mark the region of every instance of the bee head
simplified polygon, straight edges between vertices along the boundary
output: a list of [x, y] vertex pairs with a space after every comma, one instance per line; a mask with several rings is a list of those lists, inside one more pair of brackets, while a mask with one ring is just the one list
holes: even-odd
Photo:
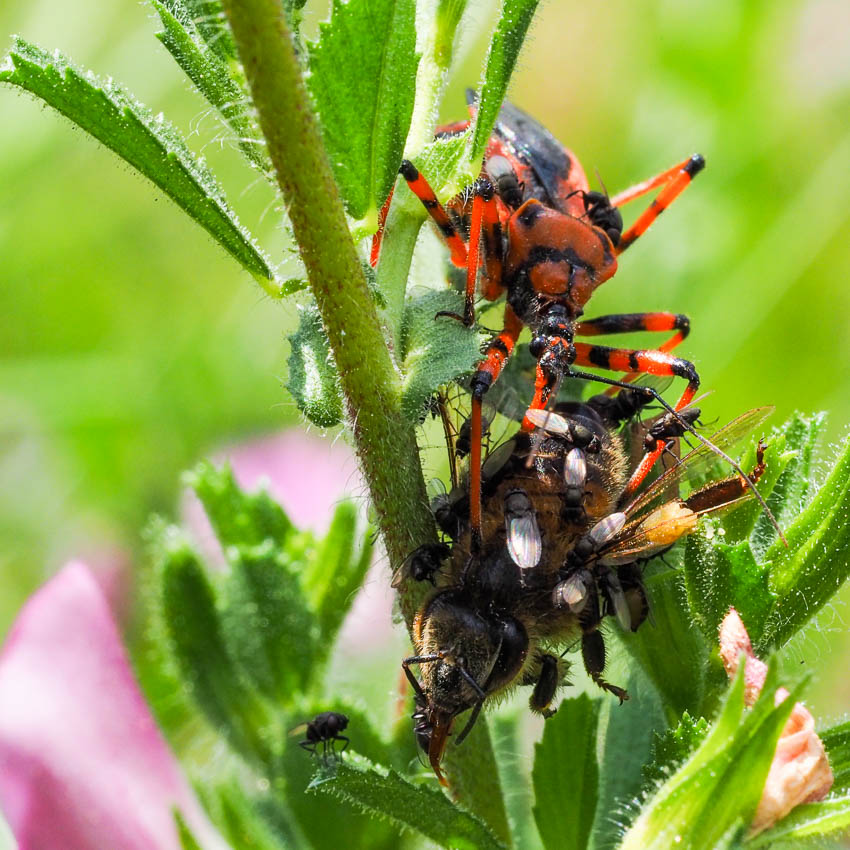
[[474, 710], [456, 742], [461, 742], [469, 732], [486, 698], [510, 683], [522, 669], [529, 647], [528, 637], [522, 625], [512, 617], [493, 612], [486, 616], [472, 607], [458, 591], [445, 591], [434, 597], [424, 611], [419, 625], [417, 644], [421, 683], [414, 715], [414, 730], [420, 747], [428, 752], [430, 764], [441, 779], [439, 766], [456, 717], [469, 709]]

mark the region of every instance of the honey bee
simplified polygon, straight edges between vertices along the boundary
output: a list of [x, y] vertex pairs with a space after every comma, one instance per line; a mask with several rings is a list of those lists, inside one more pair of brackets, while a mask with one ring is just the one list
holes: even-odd
[[[459, 745], [470, 731], [484, 705], [518, 685], [531, 686], [530, 708], [547, 716], [565, 674], [561, 651], [578, 638], [586, 671], [595, 683], [623, 701], [629, 697], [625, 690], [604, 680], [605, 644], [599, 628], [605, 616], [614, 616], [625, 631], [636, 631], [649, 612], [640, 565], [694, 530], [701, 515], [716, 512], [752, 495], [746, 481], [738, 475], [710, 483], [681, 499], [669, 496], [683, 480], [699, 473], [715, 458], [711, 449], [701, 444], [634, 497], [626, 494], [628, 463], [620, 436], [606, 425], [600, 410], [588, 401], [560, 404], [554, 412], [529, 411], [542, 434], [519, 433], [490, 453], [482, 469], [482, 530], [480, 547], [474, 544], [468, 519], [468, 502], [462, 482], [437, 507], [451, 544], [438, 584], [416, 615], [412, 629], [416, 653], [401, 663], [416, 695], [415, 733], [439, 780], [445, 782], [439, 765], [457, 717], [470, 710], [469, 718], [455, 740]], [[771, 408], [759, 408], [741, 416], [713, 435], [713, 444], [731, 446], [765, 419]], [[756, 483], [764, 472], [762, 443], [750, 479]], [[419, 667], [419, 679], [410, 668]]]

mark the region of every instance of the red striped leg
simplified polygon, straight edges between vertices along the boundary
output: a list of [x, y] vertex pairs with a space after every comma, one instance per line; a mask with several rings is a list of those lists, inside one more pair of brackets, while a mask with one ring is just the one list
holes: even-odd
[[470, 420], [470, 449], [469, 480], [470, 522], [473, 550], [477, 552], [481, 542], [481, 460], [483, 432], [482, 421], [482, 400], [488, 389], [498, 378], [513, 350], [523, 325], [510, 306], [506, 304], [503, 331], [488, 344], [484, 358], [479, 364], [471, 381], [472, 402]]
[[399, 172], [407, 183], [410, 189], [419, 199], [443, 235], [450, 250], [452, 263], [459, 267], [465, 267], [467, 263], [467, 250], [462, 238], [457, 232], [446, 211], [436, 197], [434, 191], [412, 163], [403, 159]]
[[645, 233], [659, 215], [687, 188], [694, 176], [704, 168], [705, 160], [701, 155], [695, 154], [672, 168], [619, 194], [612, 199], [611, 204], [617, 207], [637, 198], [659, 186], [663, 187], [651, 204], [621, 236], [616, 248], [618, 256]]
[[[690, 362], [658, 350], [643, 350], [621, 349], [583, 343], [576, 343], [576, 365], [594, 366], [615, 371], [666, 376], [670, 375], [685, 378], [688, 382], [687, 387], [673, 409], [680, 411], [692, 401], [699, 387], [699, 377], [694, 367]], [[626, 496], [638, 488], [654, 464], [663, 452], [665, 445], [664, 441], [658, 440], [654, 450], [646, 454], [632, 475], [625, 489]]]
[[[576, 336], [590, 336], [642, 331], [657, 332], [677, 331], [676, 333], [658, 347], [658, 351], [669, 352], [681, 343], [690, 333], [690, 323], [687, 316], [668, 312], [648, 312], [646, 313], [614, 314], [586, 320], [576, 324], [575, 329]], [[633, 382], [640, 373], [630, 372], [621, 379], [625, 382]], [[610, 396], [615, 395], [621, 388], [611, 387], [605, 393]]]

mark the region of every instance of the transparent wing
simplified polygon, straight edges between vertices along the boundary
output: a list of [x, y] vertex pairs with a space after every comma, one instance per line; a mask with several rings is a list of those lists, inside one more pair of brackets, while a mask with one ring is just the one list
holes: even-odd
[[[631, 518], [648, 511], [660, 501], [670, 498], [670, 490], [673, 485], [695, 480], [704, 475], [709, 466], [721, 461], [708, 445], [700, 444], [663, 473], [625, 507], [624, 512]], [[763, 423], [774, 410], [771, 405], [753, 409], [737, 417], [719, 429], [707, 438], [714, 446], [725, 451], [734, 446]]]
[[542, 540], [534, 512], [529, 512], [508, 520], [507, 546], [511, 558], [517, 566], [524, 570], [531, 569], [538, 564], [542, 555]]
[[671, 500], [642, 517], [629, 522], [622, 531], [602, 552], [599, 559], [602, 564], [613, 566], [648, 559], [663, 551], [696, 528], [700, 517], [711, 514], [716, 514], [754, 498], [752, 491], [747, 490], [744, 495], [731, 499], [723, 499], [722, 491], [718, 490], [718, 501], [697, 511], [691, 510], [683, 501]]

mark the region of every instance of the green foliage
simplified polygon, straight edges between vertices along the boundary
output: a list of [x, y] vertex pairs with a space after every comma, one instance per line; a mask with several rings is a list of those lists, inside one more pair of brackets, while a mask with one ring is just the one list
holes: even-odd
[[821, 733], [821, 737], [828, 755], [835, 781], [833, 788], [834, 792], [850, 790], [850, 720], [833, 727]]
[[338, 796], [405, 828], [415, 830], [440, 846], [460, 850], [493, 850], [504, 847], [477, 818], [450, 803], [444, 795], [430, 788], [414, 785], [392, 770], [382, 770], [360, 759], [338, 765], [333, 777], [328, 779], [320, 778], [313, 786], [316, 790]]
[[668, 728], [663, 734], [655, 734], [652, 749], [652, 760], [643, 769], [644, 790], [649, 791], [672, 774], [673, 770], [688, 758], [705, 736], [708, 730], [708, 722], [702, 717], [695, 719], [686, 711], [677, 726]]
[[721, 713], [690, 759], [658, 789], [624, 837], [620, 850], [652, 850], [674, 846], [685, 835], [692, 850], [713, 850], [721, 840], [740, 831], [750, 822], [758, 804], [779, 735], [791, 711], [799, 689], [779, 705], [774, 707], [775, 676], [769, 675], [760, 699], [748, 713], [744, 712], [744, 678], [742, 670], [730, 688]]
[[0, 81], [17, 86], [44, 101], [116, 153], [164, 192], [200, 225], [258, 281], [269, 294], [275, 294], [275, 276], [268, 261], [245, 228], [239, 224], [214, 177], [205, 164], [191, 153], [176, 129], [161, 116], [155, 116], [124, 89], [112, 81], [99, 81], [92, 74], [79, 71], [57, 51], [53, 55], [17, 37], [12, 47], [0, 66]]
[[[711, 641], [721, 620], [730, 606], [736, 607], [744, 619], [758, 652], [783, 644], [817, 614], [847, 578], [850, 567], [842, 553], [847, 544], [850, 527], [846, 520], [850, 506], [850, 450], [846, 446], [819, 490], [812, 496], [810, 446], [823, 421], [815, 417], [807, 427], [797, 416], [782, 429], [792, 435], [789, 443], [799, 454], [783, 452], [783, 435], [775, 436], [776, 451], [765, 454], [768, 468], [774, 463], [782, 473], [767, 475], [760, 486], [765, 493], [772, 482], [775, 489], [769, 499], [781, 517], [794, 517], [784, 528], [788, 547], [773, 534], [770, 543], [760, 517], [754, 521], [749, 507], [742, 507], [721, 522], [720, 531], [727, 538], [737, 539], [749, 527], [754, 538], [727, 543], [694, 536], [687, 543], [685, 559], [685, 575], [689, 605], [704, 635]], [[748, 511], [741, 524], [737, 514]]]
[[[237, 847], [396, 847], [402, 829], [449, 848], [524, 846], [535, 826], [509, 823], [504, 802], [511, 775], [494, 755], [483, 717], [462, 749], [450, 745], [443, 765], [463, 806], [454, 805], [416, 770], [409, 720], [400, 724], [392, 743], [375, 731], [374, 713], [335, 696], [325, 678], [330, 652], [372, 556], [371, 539], [356, 547], [357, 521], [353, 506], [341, 505], [322, 541], [295, 529], [283, 510], [266, 493], [244, 494], [229, 471], [203, 464], [188, 479], [204, 506], [227, 561], [225, 570], [208, 570], [191, 542], [177, 529], [160, 527], [155, 542], [163, 630], [183, 688], [213, 729], [251, 769], [252, 793], [230, 778], [210, 777], [202, 796], [227, 841]], [[797, 694], [774, 707], [775, 674], [752, 711], [744, 711], [740, 674], [712, 723], [708, 721], [724, 690], [712, 653], [717, 625], [731, 604], [737, 606], [760, 649], [784, 645], [824, 606], [847, 577], [850, 448], [845, 450], [820, 490], [814, 489], [814, 446], [824, 430], [823, 418], [795, 417], [772, 437], [761, 488], [789, 536], [786, 550], [754, 502], [741, 506], [689, 540], [680, 570], [646, 574], [656, 625], [616, 638], [637, 662], [628, 679], [634, 702], [621, 708], [584, 696], [564, 702], [534, 751], [535, 822], [543, 847], [669, 847], [682, 838], [688, 847], [737, 847], [757, 804], [776, 740]], [[537, 4], [528, 0], [505, 0], [489, 50], [473, 130], [454, 139], [430, 140], [431, 126], [409, 139], [417, 63], [413, 0], [335, 0], [330, 21], [321, 27], [319, 40], [299, 55], [321, 123], [322, 136], [356, 234], [371, 231], [407, 143], [417, 164], [443, 199], [474, 178]], [[18, 40], [0, 70], [0, 80], [30, 91], [111, 148], [163, 190], [275, 295], [292, 294], [306, 287], [301, 277], [274, 283], [269, 264], [230, 210], [215, 180], [172, 128], [116, 86], [79, 73], [65, 60]], [[477, 335], [451, 321], [433, 321], [437, 310], [458, 310], [458, 294], [447, 290], [411, 291], [407, 272], [424, 211], [404, 189], [389, 219], [375, 295], [398, 368], [398, 401], [408, 422], [416, 422], [434, 389], [468, 372], [479, 356]], [[269, 171], [230, 31], [217, 0], [151, 0], [163, 26], [159, 38], [207, 101], [217, 109], [253, 165]], [[292, 338], [289, 389], [310, 421], [330, 427], [344, 418], [340, 382], [317, 309], [301, 310], [301, 326]], [[340, 763], [313, 761], [286, 732], [329, 706], [348, 714], [353, 753]], [[426, 41], [438, 73], [415, 94], [418, 113], [436, 115], [464, 1], [438, 0]], [[755, 846], [838, 833], [850, 823], [846, 796], [800, 807], [751, 843]], [[847, 723], [823, 733], [836, 775], [836, 792], [848, 790]], [[616, 819], [623, 810], [634, 816], [642, 781], [644, 801], [625, 837]], [[297, 32], [303, 0], [284, 0], [283, 9]], [[197, 845], [183, 821], [177, 821], [184, 848]]]
[[220, 0], [163, 0], [163, 4], [173, 16], [182, 22], [187, 22], [196, 27], [199, 34], [208, 48], [217, 55], [220, 60], [231, 63], [237, 59], [236, 47], [230, 30], [227, 24], [223, 8]]
[[332, 427], [342, 422], [343, 412], [338, 375], [331, 356], [327, 338], [323, 330], [318, 312], [314, 306], [299, 307], [300, 326], [289, 338], [291, 348], [287, 388], [301, 411], [310, 421], [321, 427]]
[[833, 798], [820, 802], [800, 805], [778, 824], [774, 827], [760, 834], [746, 844], [748, 848], [768, 847], [776, 843], [792, 842], [791, 846], [822, 846], [823, 838], [838, 837], [850, 830], [850, 795], [838, 798]]
[[402, 411], [414, 423], [421, 418], [427, 401], [436, 389], [472, 372], [480, 357], [481, 335], [450, 318], [435, 318], [439, 311], [461, 313], [464, 307], [461, 294], [448, 290], [430, 292], [409, 300], [402, 332], [403, 372]]
[[209, 45], [190, 16], [189, 11], [180, 0], [165, 3], [160, 0], [149, 0], [160, 17], [163, 30], [156, 35], [206, 100], [218, 110], [226, 124], [235, 134], [240, 148], [249, 160], [262, 171], [270, 173], [271, 165], [262, 147], [263, 143], [249, 114], [247, 95], [241, 79], [227, 59]]
[[309, 45], [309, 85], [321, 122], [323, 139], [348, 212], [357, 219], [367, 218], [377, 229], [377, 214], [395, 181], [413, 109], [415, 79], [418, 56], [415, 51], [415, 3], [411, 0], [334, 0], [331, 20], [320, 26], [320, 40]]
[[539, 0], [503, 0], [499, 21], [487, 55], [483, 81], [480, 89], [478, 107], [469, 156], [470, 162], [476, 162], [483, 156], [492, 128], [506, 94], [509, 80], [516, 64], [520, 50], [537, 7]]
[[193, 489], [201, 501], [222, 546], [257, 545], [271, 539], [278, 547], [282, 547], [295, 530], [280, 505], [272, 499], [264, 489], [251, 494], [243, 493], [236, 483], [232, 470], [226, 465], [219, 467], [205, 460], [191, 472], [184, 475], [184, 483]]
[[236, 750], [249, 759], [267, 760], [269, 751], [265, 740], [269, 718], [264, 707], [247, 687], [247, 683], [226, 645], [223, 627], [216, 606], [214, 592], [196, 554], [186, 540], [172, 529], [158, 541], [162, 596], [162, 618], [167, 627], [171, 648], [183, 681], [191, 691], [193, 698], [215, 728], [224, 733]]
[[[588, 844], [597, 800], [598, 780], [598, 767], [596, 749], [599, 701], [590, 699], [586, 694], [577, 698], [563, 700], [555, 716], [546, 722], [542, 740], [536, 744], [533, 774], [535, 797], [534, 815], [545, 850], [583, 850]], [[567, 770], [569, 779], [564, 781]]]

